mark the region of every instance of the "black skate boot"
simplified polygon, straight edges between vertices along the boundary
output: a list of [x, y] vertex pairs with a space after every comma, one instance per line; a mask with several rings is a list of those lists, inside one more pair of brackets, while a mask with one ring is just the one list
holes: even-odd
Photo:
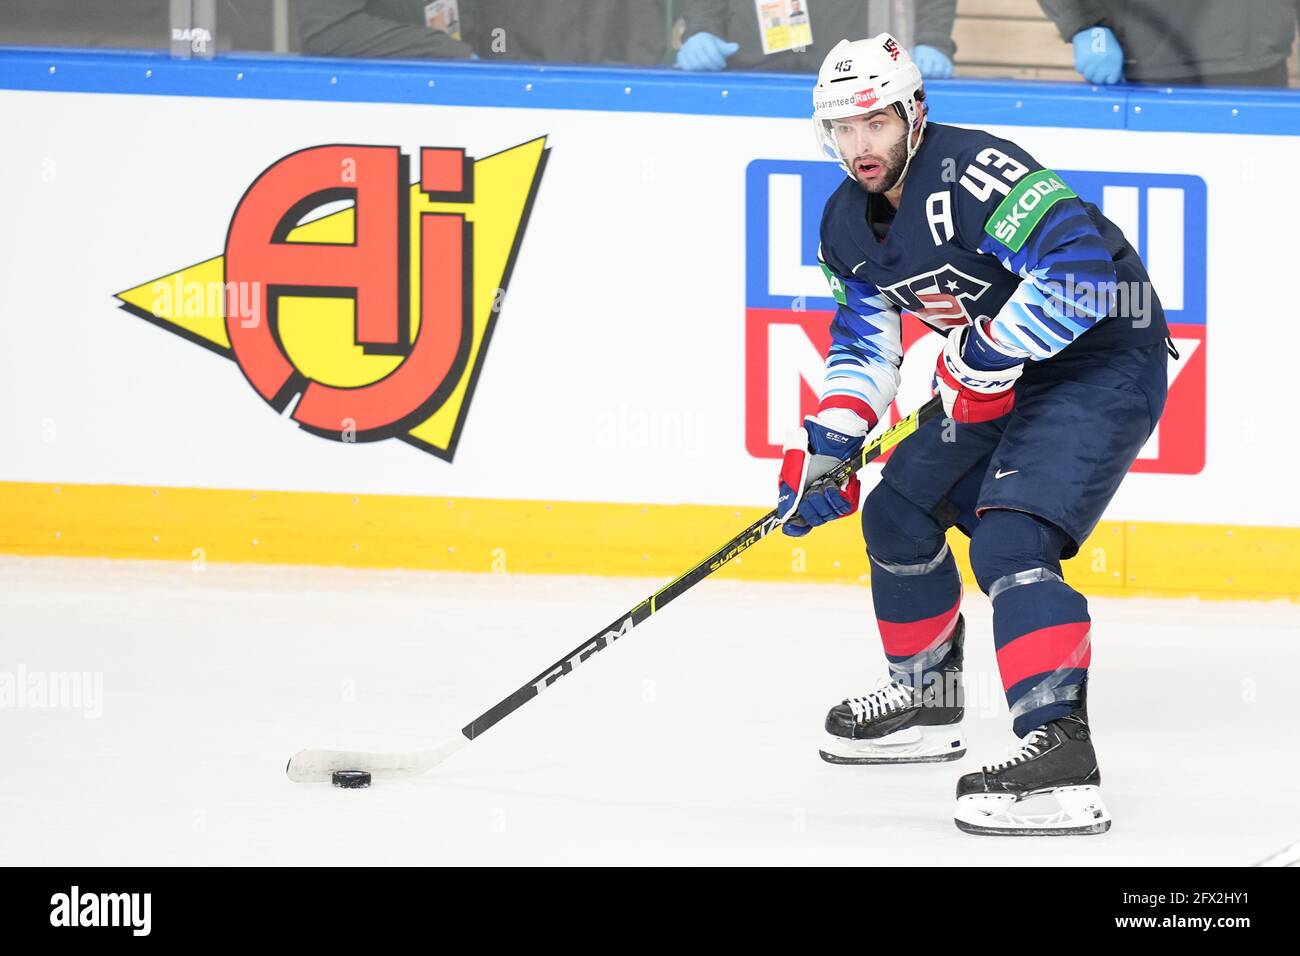
[[959, 617], [952, 636], [952, 648], [937, 680], [928, 681], [919, 689], [894, 681], [879, 690], [861, 697], [849, 698], [829, 711], [825, 724], [827, 736], [819, 755], [833, 764], [889, 764], [938, 762], [958, 759], [966, 753], [966, 745], [959, 726], [964, 714], [961, 686], [964, 634], [964, 619]]
[[1100, 775], [1085, 712], [1081, 710], [1038, 727], [1026, 737], [1020, 751], [1004, 762], [961, 777], [957, 783], [956, 827], [970, 833], [990, 835], [1079, 835], [1103, 833], [1111, 827], [1111, 817], [1100, 796]]

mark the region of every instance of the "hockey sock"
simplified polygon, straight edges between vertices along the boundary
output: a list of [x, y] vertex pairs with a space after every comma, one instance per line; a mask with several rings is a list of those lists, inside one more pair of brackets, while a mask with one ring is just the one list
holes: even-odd
[[961, 597], [961, 580], [942, 528], [935, 518], [882, 481], [868, 496], [863, 506], [863, 530], [871, 563], [871, 588], [878, 625], [892, 678], [901, 683], [920, 688], [940, 673], [952, 649], [951, 637], [957, 624]]
[[971, 562], [980, 586], [993, 603], [995, 643], [999, 668], [1017, 736], [1024, 737], [1035, 728], [1072, 712], [1081, 706], [1081, 690], [1090, 660], [1090, 621], [1085, 598], [1063, 582], [1059, 555], [1070, 540], [1064, 532], [1048, 522], [1023, 512], [995, 509], [983, 514], [971, 542]]

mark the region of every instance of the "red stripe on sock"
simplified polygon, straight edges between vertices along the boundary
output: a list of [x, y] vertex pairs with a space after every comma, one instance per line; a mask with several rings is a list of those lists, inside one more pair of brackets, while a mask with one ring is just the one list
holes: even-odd
[[951, 609], [933, 617], [909, 623], [890, 622], [878, 619], [878, 624], [885, 653], [893, 658], [911, 656], [934, 646], [951, 635], [957, 619], [960, 605], [960, 597]]
[[1037, 675], [1052, 672], [1062, 668], [1085, 668], [1089, 667], [1091, 652], [1089, 621], [1057, 625], [1033, 631], [1014, 639], [996, 652], [1004, 690], [1008, 690], [1018, 682]]

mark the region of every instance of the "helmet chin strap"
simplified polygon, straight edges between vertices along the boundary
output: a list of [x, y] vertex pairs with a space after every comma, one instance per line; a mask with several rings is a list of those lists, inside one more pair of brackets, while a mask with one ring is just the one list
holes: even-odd
[[[908, 130], [907, 134], [908, 142], [907, 158], [903, 168], [893, 188], [897, 188], [903, 184], [912, 159], [919, 148], [927, 120], [928, 111], [923, 103], [918, 104], [915, 100], [911, 100], [911, 110], [903, 108], [909, 115], [904, 117], [908, 122]], [[915, 144], [912, 142], [915, 133]], [[903, 107], [901, 103], [895, 106]]]

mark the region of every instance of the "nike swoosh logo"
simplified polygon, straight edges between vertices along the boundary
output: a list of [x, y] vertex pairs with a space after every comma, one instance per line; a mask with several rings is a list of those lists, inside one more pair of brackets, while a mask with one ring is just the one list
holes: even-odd
[[995, 472], [995, 479], [1000, 479], [1010, 475], [1018, 473], [1019, 469], [1015, 470], [1004, 471], [999, 470]]

